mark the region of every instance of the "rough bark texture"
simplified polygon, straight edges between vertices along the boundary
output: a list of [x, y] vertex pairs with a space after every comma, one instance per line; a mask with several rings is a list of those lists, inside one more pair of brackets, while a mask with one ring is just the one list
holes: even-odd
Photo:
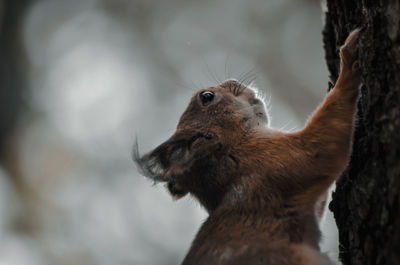
[[338, 50], [349, 32], [354, 28], [359, 27], [363, 28], [359, 42], [359, 58], [363, 80], [362, 93], [359, 103], [358, 120], [354, 138], [353, 153], [349, 167], [339, 180], [330, 208], [334, 213], [339, 230], [340, 252], [340, 258], [345, 265], [352, 264], [400, 264], [400, 152], [400, 0], [327, 0], [328, 10], [326, 17], [326, 24], [323, 32], [326, 58], [332, 81], [336, 80], [339, 68]]

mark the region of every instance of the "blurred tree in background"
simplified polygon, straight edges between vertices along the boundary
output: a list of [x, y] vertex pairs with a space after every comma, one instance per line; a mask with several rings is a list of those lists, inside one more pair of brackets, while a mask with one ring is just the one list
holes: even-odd
[[328, 9], [324, 34], [324, 42], [328, 67], [333, 81], [337, 79], [339, 68], [338, 50], [351, 30], [357, 27], [362, 28], [359, 44], [359, 60], [364, 84], [362, 88], [362, 93], [359, 103], [358, 119], [354, 140], [353, 153], [349, 167], [338, 182], [330, 207], [334, 213], [339, 230], [340, 252], [340, 258], [345, 265], [400, 264], [400, 79], [400, 1], [352, 0], [328, 0]]
[[[29, 84], [27, 79], [29, 68], [29, 62], [26, 53], [23, 35], [24, 18], [32, 2], [31, 0], [21, 0], [17, 1], [9, 0], [0, 0], [0, 163], [5, 170], [8, 171], [9, 180], [18, 194], [23, 197], [28, 196], [29, 192], [20, 171], [18, 160], [16, 141], [18, 130], [23, 114], [27, 111], [28, 91]], [[15, 226], [16, 229], [30, 230], [33, 219], [29, 219], [22, 218], [21, 222], [17, 222]]]
[[7, 141], [16, 127], [17, 123], [24, 105], [24, 99], [27, 90], [26, 75], [27, 64], [21, 30], [25, 13], [30, 3], [30, 0], [21, 0], [17, 1], [9, 0], [1, 0], [0, 3], [0, 154], [1, 158], [6, 157], [4, 153], [6, 149]]

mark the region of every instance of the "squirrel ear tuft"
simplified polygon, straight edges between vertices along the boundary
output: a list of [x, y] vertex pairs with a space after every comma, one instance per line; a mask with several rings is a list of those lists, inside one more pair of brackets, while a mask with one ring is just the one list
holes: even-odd
[[133, 159], [137, 166], [137, 167], [141, 174], [157, 182], [167, 182], [172, 179], [174, 175], [181, 174], [185, 171], [182, 167], [184, 167], [189, 158], [189, 147], [188, 141], [181, 139], [175, 139], [172, 137], [144, 156], [140, 156], [137, 140], [134, 144], [132, 154]]
[[221, 148], [221, 144], [218, 141], [217, 137], [196, 133], [195, 135], [185, 134], [176, 134], [166, 141], [144, 156], [140, 156], [137, 141], [135, 142], [132, 153], [133, 159], [137, 166], [141, 174], [157, 182], [167, 182], [174, 181], [175, 183], [180, 182], [181, 178], [185, 178], [186, 175], [191, 172], [193, 165], [198, 161], [206, 158], [214, 153]]
[[141, 174], [155, 181], [168, 181], [166, 174], [168, 165], [166, 157], [166, 153], [168, 145], [166, 144], [168, 141], [162, 144], [144, 156], [140, 156], [137, 141], [136, 141], [133, 147], [132, 156], [133, 160], [136, 164], [138, 169]]

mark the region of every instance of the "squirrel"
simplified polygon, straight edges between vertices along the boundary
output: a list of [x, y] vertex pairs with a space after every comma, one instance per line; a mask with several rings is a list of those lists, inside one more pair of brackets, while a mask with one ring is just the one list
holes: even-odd
[[176, 132], [165, 142], [144, 156], [140, 156], [136, 143], [132, 154], [141, 174], [157, 182], [166, 182], [169, 192], [177, 199], [190, 193], [205, 207], [209, 215], [197, 234], [181, 265], [207, 264], [254, 265], [268, 264], [272, 265], [333, 264], [319, 249], [320, 233], [317, 220], [321, 213], [321, 198], [324, 198], [330, 185], [336, 180], [347, 166], [351, 150], [357, 99], [361, 82], [358, 59], [358, 28], [350, 33], [340, 51], [340, 73], [335, 85], [301, 131], [287, 133], [268, 128], [268, 118], [264, 101], [258, 97], [254, 88], [247, 87], [235, 80], [228, 80], [219, 85], [198, 91], [193, 97], [179, 121]]

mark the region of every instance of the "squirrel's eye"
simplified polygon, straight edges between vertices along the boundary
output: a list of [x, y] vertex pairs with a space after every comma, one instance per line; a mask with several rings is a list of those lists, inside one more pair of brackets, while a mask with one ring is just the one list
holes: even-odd
[[199, 96], [200, 96], [200, 99], [204, 107], [205, 106], [206, 106], [210, 104], [213, 100], [215, 96], [215, 94], [213, 92], [209, 91], [203, 91], [205, 92], [201, 92]]

